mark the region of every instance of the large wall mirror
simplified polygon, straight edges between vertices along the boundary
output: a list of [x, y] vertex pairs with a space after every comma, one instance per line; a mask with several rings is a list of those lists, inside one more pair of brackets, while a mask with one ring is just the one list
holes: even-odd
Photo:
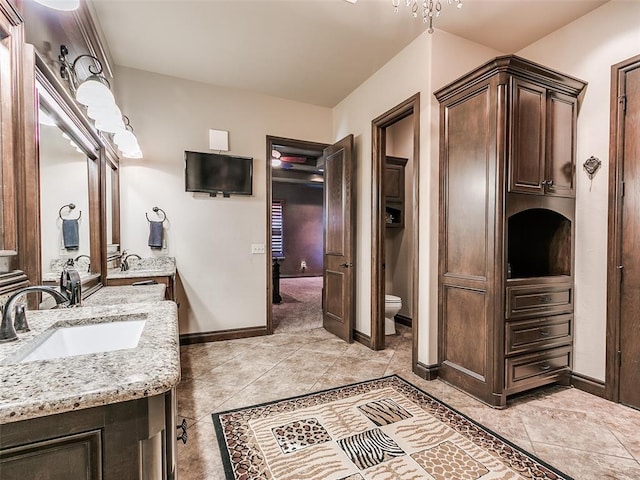
[[36, 76], [36, 137], [39, 181], [40, 263], [41, 281], [45, 284], [57, 284], [63, 268], [74, 267], [80, 274], [85, 295], [101, 285], [102, 255], [100, 192], [100, 156], [104, 149], [99, 137], [88, 125], [82, 114], [48, 68], [37, 61]]

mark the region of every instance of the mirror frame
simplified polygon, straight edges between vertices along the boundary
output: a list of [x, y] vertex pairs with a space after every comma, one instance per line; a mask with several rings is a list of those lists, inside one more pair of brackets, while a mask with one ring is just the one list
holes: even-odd
[[[104, 274], [103, 283], [106, 283], [106, 276], [108, 272], [108, 263], [114, 259], [119, 258], [121, 254], [120, 235], [120, 188], [119, 165], [119, 159], [116, 151], [110, 143], [106, 144], [104, 159], [102, 163], [101, 178], [101, 203], [104, 207], [102, 209], [102, 219], [101, 223], [102, 231], [102, 254], [101, 259], [103, 276]], [[110, 243], [107, 238], [108, 227], [107, 223], [108, 219], [107, 212], [108, 207], [107, 177], [110, 173], [111, 169], [113, 176], [111, 183], [111, 214], [112, 226], [111, 224], [112, 236]], [[107, 247], [109, 243], [119, 245], [118, 252], [109, 254], [107, 251]]]
[[36, 85], [40, 85], [48, 98], [45, 101], [49, 110], [54, 110], [65, 122], [65, 127], [71, 130], [70, 134], [87, 155], [88, 173], [90, 252], [91, 262], [98, 277], [83, 284], [83, 298], [101, 287], [104, 282], [103, 255], [103, 240], [106, 236], [104, 213], [101, 207], [104, 195], [104, 185], [105, 143], [102, 138], [95, 130], [61, 81], [33, 47], [29, 46], [25, 66], [33, 66], [33, 74], [27, 82], [29, 75], [25, 75], [26, 90], [32, 93], [24, 99], [28, 118], [26, 124], [26, 147], [25, 163], [32, 176], [26, 186], [27, 197], [30, 201], [26, 208], [26, 221], [33, 253], [27, 261], [29, 265], [31, 283], [42, 284], [42, 276], [40, 236], [40, 183], [39, 179], [38, 108], [41, 101]]
[[25, 263], [30, 256], [26, 248], [19, 219], [25, 193], [21, 186], [25, 174], [21, 160], [24, 154], [24, 139], [22, 127], [22, 112], [24, 101], [24, 90], [20, 87], [24, 69], [22, 40], [24, 34], [23, 19], [12, 3], [5, 0], [0, 0], [0, 41], [8, 51], [0, 61], [0, 109], [2, 121], [0, 127], [0, 135], [2, 147], [0, 154], [1, 167], [0, 174], [0, 199], [2, 203], [0, 225], [0, 250], [17, 251], [17, 257], [11, 271], [4, 280], [0, 295], [7, 295], [14, 290], [28, 285], [28, 277]]

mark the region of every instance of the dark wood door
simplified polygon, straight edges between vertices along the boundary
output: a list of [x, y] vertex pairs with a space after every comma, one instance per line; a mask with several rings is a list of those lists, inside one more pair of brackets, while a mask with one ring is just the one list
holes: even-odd
[[325, 329], [348, 342], [352, 342], [355, 317], [355, 274], [353, 262], [355, 255], [355, 179], [352, 156], [353, 148], [353, 136], [350, 135], [324, 150], [325, 163], [324, 214], [323, 292], [323, 325]]
[[622, 80], [623, 91], [626, 96], [626, 110], [622, 123], [622, 138], [624, 195], [622, 201], [621, 255], [623, 270], [620, 295], [620, 364], [619, 399], [621, 403], [640, 408], [640, 249], [640, 218], [638, 214], [640, 210], [640, 137], [638, 133], [640, 129], [640, 62], [637, 62], [634, 69], [626, 71]]

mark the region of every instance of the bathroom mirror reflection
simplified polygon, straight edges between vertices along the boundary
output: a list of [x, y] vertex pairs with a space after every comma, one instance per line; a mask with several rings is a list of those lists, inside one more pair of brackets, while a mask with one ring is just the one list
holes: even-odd
[[40, 175], [40, 214], [42, 277], [43, 281], [57, 281], [60, 273], [66, 265], [72, 265], [83, 275], [91, 272], [89, 185], [88, 162], [93, 161], [82, 147], [80, 141], [67, 125], [64, 118], [54, 109], [40, 90], [38, 114], [39, 171]]

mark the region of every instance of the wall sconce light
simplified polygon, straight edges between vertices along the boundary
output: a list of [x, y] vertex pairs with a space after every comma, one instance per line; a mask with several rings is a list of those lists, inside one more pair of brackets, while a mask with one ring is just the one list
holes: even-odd
[[[110, 84], [103, 74], [103, 67], [100, 61], [94, 56], [87, 54], [80, 55], [72, 63], [67, 60], [68, 50], [65, 45], [61, 45], [59, 58], [60, 64], [60, 76], [67, 81], [77, 102], [87, 107], [87, 116], [94, 120], [96, 129], [113, 135], [113, 140], [125, 158], [142, 158], [142, 153], [128, 118], [122, 114], [110, 89]], [[90, 74], [87, 78], [81, 81], [78, 76], [76, 66], [81, 59], [90, 59], [91, 63], [88, 67]]]
[[35, 0], [35, 2], [52, 9], [63, 11], [71, 11], [76, 10], [79, 6], [79, 0]]
[[116, 132], [113, 138], [114, 141], [125, 158], [137, 159], [142, 158], [142, 153], [136, 137], [133, 132], [133, 128], [130, 124], [128, 117], [124, 116], [125, 122], [125, 128]]
[[[110, 88], [110, 84], [103, 74], [103, 67], [100, 61], [94, 56], [87, 54], [80, 55], [71, 63], [67, 60], [68, 50], [65, 45], [61, 45], [58, 58], [61, 63], [60, 70], [60, 74], [63, 79], [67, 80], [76, 99], [80, 103], [88, 107], [101, 108], [107, 108], [111, 106], [115, 106], [115, 100]], [[76, 69], [78, 62], [83, 59], [89, 59], [93, 61], [88, 67], [90, 74], [85, 80], [81, 81], [78, 77]]]

